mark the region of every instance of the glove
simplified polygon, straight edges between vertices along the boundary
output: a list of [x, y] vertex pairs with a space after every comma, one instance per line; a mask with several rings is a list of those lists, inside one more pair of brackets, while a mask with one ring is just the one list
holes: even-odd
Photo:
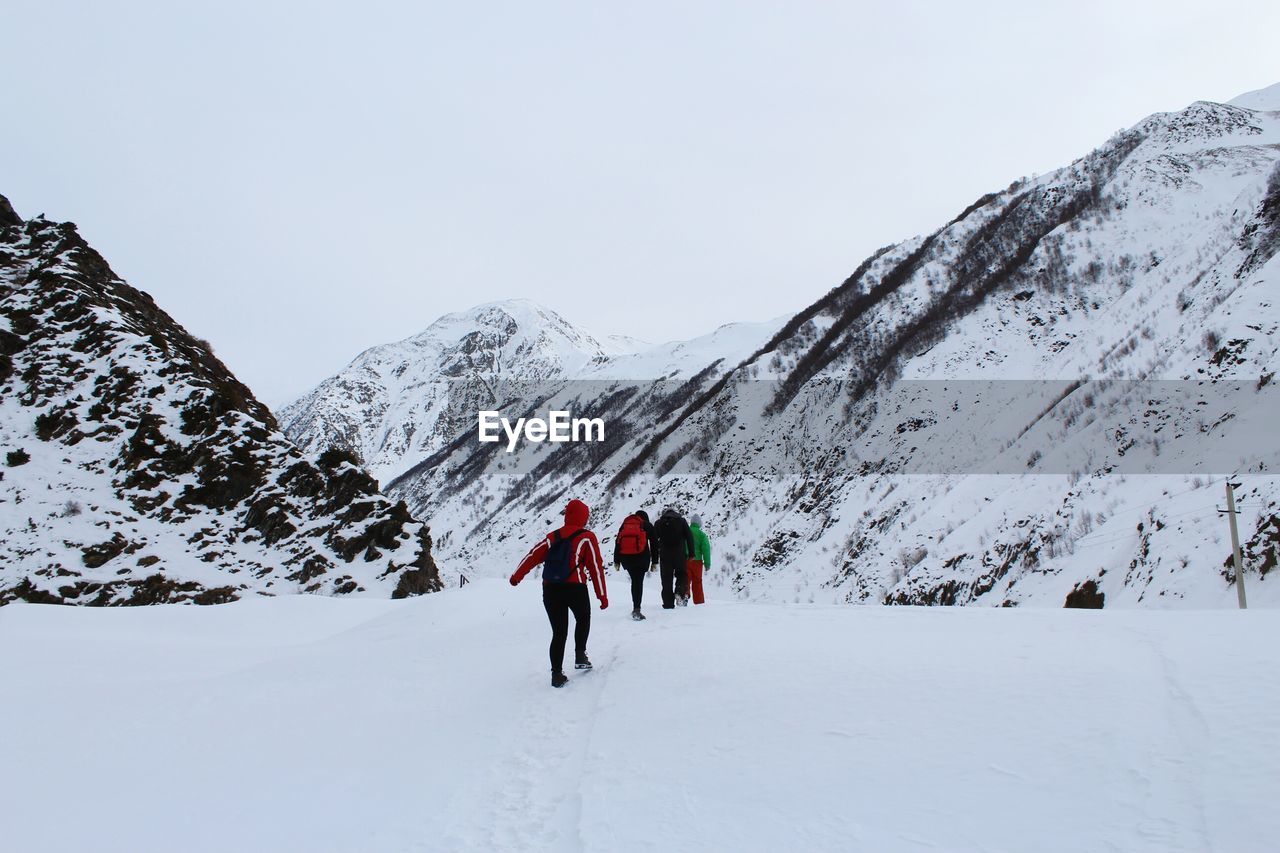
[[518, 585], [519, 581], [514, 574], [509, 578], [510, 585], [514, 587]]
[[608, 601], [607, 596], [600, 599], [600, 608], [602, 611], [608, 609]]

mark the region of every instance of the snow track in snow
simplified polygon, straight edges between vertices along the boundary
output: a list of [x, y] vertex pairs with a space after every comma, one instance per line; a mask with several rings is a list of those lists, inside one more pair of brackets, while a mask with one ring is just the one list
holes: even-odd
[[[464, 851], [501, 851], [535, 849], [583, 849], [577, 831], [581, 813], [581, 792], [576, 782], [582, 775], [595, 711], [604, 688], [605, 673], [597, 671], [584, 674], [574, 672], [568, 685], [557, 691], [550, 690], [548, 672], [520, 679], [521, 694], [529, 697], [526, 708], [515, 708], [508, 726], [496, 732], [502, 744], [499, 758], [485, 770], [479, 783], [455, 798], [450, 810], [457, 809], [458, 820], [449, 827], [444, 839], [449, 849]], [[566, 693], [574, 694], [566, 703]]]

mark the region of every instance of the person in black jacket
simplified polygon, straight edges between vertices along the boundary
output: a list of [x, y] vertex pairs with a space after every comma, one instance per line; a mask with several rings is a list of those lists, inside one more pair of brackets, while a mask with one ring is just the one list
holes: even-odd
[[654, 527], [656, 546], [661, 575], [663, 609], [673, 609], [678, 598], [683, 606], [688, 604], [688, 586], [687, 561], [696, 551], [690, 527], [684, 518], [672, 507], [666, 507]]
[[630, 575], [633, 606], [632, 618], [637, 621], [645, 619], [641, 607], [645, 574], [651, 567], [657, 565], [657, 555], [654, 547], [655, 531], [645, 510], [638, 510], [624, 520], [615, 540], [614, 563], [626, 569]]

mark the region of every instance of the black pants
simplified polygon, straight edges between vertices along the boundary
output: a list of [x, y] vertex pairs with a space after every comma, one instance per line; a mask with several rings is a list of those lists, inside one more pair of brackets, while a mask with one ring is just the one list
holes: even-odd
[[644, 581], [645, 575], [651, 565], [649, 553], [643, 553], [639, 555], [623, 555], [620, 559], [621, 565], [629, 573], [631, 581], [631, 592], [633, 604], [633, 610], [640, 610], [642, 601]]
[[647, 566], [639, 568], [627, 568], [631, 581], [631, 593], [634, 611], [639, 611], [641, 608], [645, 576], [647, 572]]
[[662, 597], [663, 607], [669, 609], [674, 607], [675, 597], [688, 597], [687, 559], [683, 554], [678, 556], [661, 553], [660, 558], [660, 571], [662, 583]]
[[575, 652], [585, 653], [590, 627], [591, 610], [586, 584], [571, 582], [544, 583], [543, 588], [544, 605], [552, 628], [552, 638], [550, 646], [550, 662], [553, 671], [562, 671], [564, 655], [568, 632], [568, 618], [571, 610], [575, 619]]

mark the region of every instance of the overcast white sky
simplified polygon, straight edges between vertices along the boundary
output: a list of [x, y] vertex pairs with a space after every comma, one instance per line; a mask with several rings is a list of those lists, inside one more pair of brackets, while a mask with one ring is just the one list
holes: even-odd
[[983, 193], [1065, 164], [1151, 112], [1181, 108], [1196, 99], [1222, 100], [1280, 81], [1280, 3], [1270, 2], [733, 2], [239, 3], [40, 3], [7, 3], [0, 25], [5, 80], [0, 137], [0, 187], [22, 215], [72, 220], [122, 275], [201, 337], [268, 403], [282, 404], [340, 368], [363, 348], [417, 333], [442, 313], [512, 296], [533, 298], [598, 333], [623, 333], [655, 341], [695, 336], [731, 320], [762, 320], [798, 310], [842, 280], [872, 249], [937, 227]]

